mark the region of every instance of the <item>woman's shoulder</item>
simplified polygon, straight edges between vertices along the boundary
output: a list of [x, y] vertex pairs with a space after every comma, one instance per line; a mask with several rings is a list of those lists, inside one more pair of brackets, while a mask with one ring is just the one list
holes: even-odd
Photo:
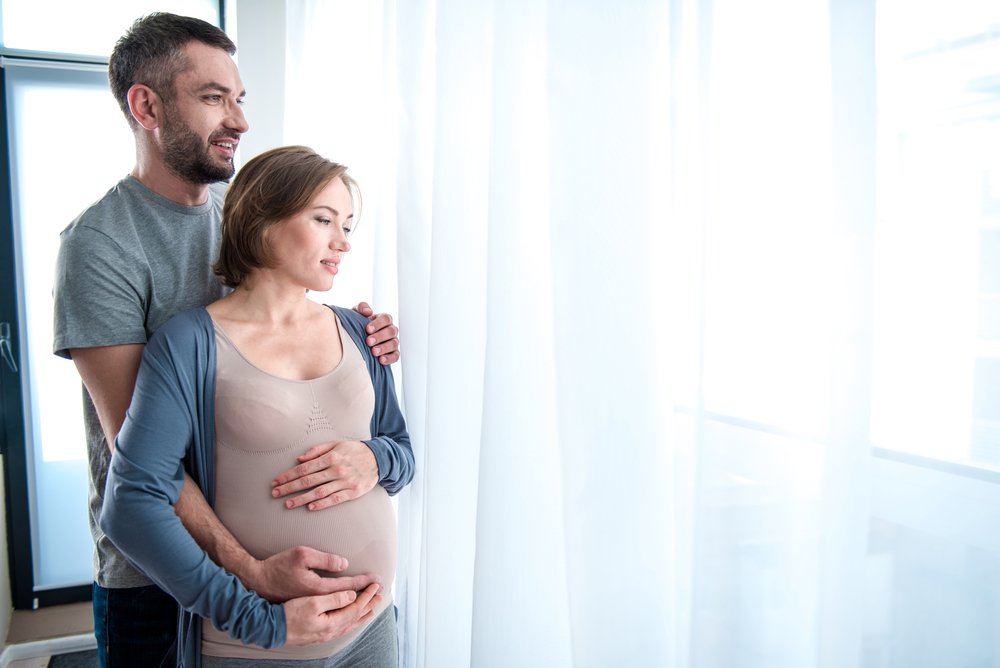
[[174, 334], [192, 329], [201, 328], [211, 325], [211, 319], [205, 307], [202, 306], [193, 308], [176, 314], [169, 319], [158, 329], [156, 333]]
[[337, 316], [341, 323], [357, 346], [367, 358], [371, 354], [369, 349], [365, 342], [366, 335], [365, 328], [368, 322], [368, 318], [351, 309], [328, 304], [326, 306], [332, 310]]
[[208, 333], [212, 332], [212, 321], [204, 307], [197, 307], [174, 315], [156, 330], [149, 342], [150, 346], [154, 344], [174, 346], [181, 345], [196, 345], [204, 339]]
[[328, 304], [326, 306], [334, 311], [344, 325], [353, 330], [363, 335], [364, 329], [368, 321], [366, 317], [352, 309]]

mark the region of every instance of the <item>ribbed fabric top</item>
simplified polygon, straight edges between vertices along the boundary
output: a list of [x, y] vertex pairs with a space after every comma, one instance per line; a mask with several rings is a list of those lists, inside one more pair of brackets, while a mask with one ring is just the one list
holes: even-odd
[[[351, 565], [344, 574], [376, 573], [385, 589], [383, 602], [371, 620], [391, 603], [391, 588], [396, 562], [395, 515], [388, 496], [379, 484], [362, 497], [319, 511], [284, 508], [286, 498], [272, 499], [270, 481], [277, 474], [297, 464], [296, 457], [314, 445], [336, 440], [361, 440], [371, 438], [370, 423], [374, 406], [374, 390], [361, 353], [337, 320], [344, 355], [336, 368], [318, 378], [304, 381], [284, 379], [261, 370], [244, 357], [219, 326], [215, 326], [217, 348], [216, 427], [217, 474], [215, 511], [222, 522], [254, 558], [263, 559], [288, 548], [303, 545], [345, 556]], [[310, 659], [328, 657], [343, 649], [361, 633], [365, 626], [325, 644], [305, 647], [284, 647], [266, 651], [238, 643], [216, 629], [206, 620], [203, 624], [203, 653], [212, 656], [277, 659]]]

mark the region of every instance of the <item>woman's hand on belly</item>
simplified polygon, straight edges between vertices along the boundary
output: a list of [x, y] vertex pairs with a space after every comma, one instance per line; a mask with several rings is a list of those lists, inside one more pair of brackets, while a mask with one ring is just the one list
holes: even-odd
[[348, 591], [321, 596], [316, 596], [293, 599], [284, 604], [286, 623], [286, 645], [309, 645], [328, 641], [350, 632], [366, 621], [381, 602], [382, 598], [378, 593], [382, 590], [378, 584], [372, 584], [360, 592]]
[[277, 498], [308, 490], [304, 493], [289, 499], [284, 504], [290, 509], [306, 505], [309, 510], [321, 510], [361, 496], [371, 490], [378, 482], [378, 467], [374, 455], [368, 446], [360, 441], [336, 441], [315, 446], [298, 458], [300, 464], [278, 475], [272, 482], [272, 497]]
[[359, 591], [371, 585], [380, 583], [378, 576], [369, 573], [343, 577], [323, 577], [316, 570], [334, 573], [345, 570], [349, 565], [347, 560], [343, 557], [304, 546], [298, 546], [283, 551], [263, 560], [256, 561], [250, 571], [242, 579], [247, 587], [271, 602], [280, 603], [296, 598], [330, 594], [348, 591]]

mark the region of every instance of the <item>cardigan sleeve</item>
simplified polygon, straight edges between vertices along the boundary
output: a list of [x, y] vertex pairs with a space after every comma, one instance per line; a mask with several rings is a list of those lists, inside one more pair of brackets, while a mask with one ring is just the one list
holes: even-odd
[[379, 474], [379, 484], [391, 495], [396, 494], [411, 481], [414, 475], [415, 460], [405, 422], [397, 398], [391, 368], [378, 362], [365, 342], [364, 328], [368, 320], [353, 310], [330, 306], [337, 314], [366, 361], [375, 392], [375, 407], [371, 422], [371, 439], [363, 441], [372, 451], [377, 463]]
[[160, 328], [145, 349], [132, 400], [112, 458], [100, 526], [120, 550], [185, 609], [211, 620], [216, 627], [242, 642], [268, 648], [283, 645], [286, 637], [284, 609], [248, 591], [236, 577], [215, 564], [185, 529], [173, 509], [184, 483], [184, 456], [198, 439], [213, 438], [214, 434], [205, 435], [198, 413], [212, 397], [204, 397], [205, 373], [215, 373], [198, 363], [200, 347], [208, 344], [193, 323], [175, 322], [177, 318]]
[[375, 455], [379, 470], [381, 484], [390, 495], [396, 494], [412, 480], [414, 473], [414, 457], [409, 437], [395, 392], [393, 375], [390, 368], [376, 362], [373, 382], [377, 399], [372, 432], [374, 437], [365, 442]]

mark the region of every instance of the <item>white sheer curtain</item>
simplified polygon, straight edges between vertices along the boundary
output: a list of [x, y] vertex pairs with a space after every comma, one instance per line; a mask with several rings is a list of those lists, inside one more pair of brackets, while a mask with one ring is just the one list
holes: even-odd
[[667, 74], [665, 58], [651, 59], [668, 23], [661, 7], [650, 4], [615, 10], [634, 44], [614, 55], [595, 46], [610, 37], [606, 10], [528, 3], [399, 3], [394, 12], [401, 101], [398, 226], [401, 282], [400, 318], [408, 334], [404, 365], [408, 417], [421, 447], [421, 503], [401, 506], [413, 550], [400, 564], [409, 588], [404, 602], [406, 657], [416, 665], [572, 665], [575, 657], [597, 665], [639, 665], [671, 650], [663, 625], [671, 592], [669, 453], [662, 370], [653, 365], [658, 285], [643, 279], [657, 258], [658, 226], [663, 223], [667, 148], [660, 78]]
[[[402, 387], [419, 472], [399, 502], [400, 554], [397, 587], [405, 666], [552, 666], [803, 667], [1000, 665], [995, 638], [978, 621], [962, 633], [964, 653], [941, 654], [931, 623], [907, 616], [904, 607], [915, 599], [932, 607], [947, 599], [903, 597], [911, 579], [943, 573], [940, 563], [920, 571], [922, 550], [945, 550], [981, 575], [1000, 564], [992, 551], [967, 553], [969, 541], [926, 544], [871, 508], [875, 465], [869, 444], [875, 196], [875, 8], [871, 0], [654, 0], [611, 3], [592, 0], [386, 0], [382, 2], [318, 1], [288, 3], [288, 136], [355, 166], [365, 197], [375, 304], [397, 306], [403, 341]], [[994, 570], [984, 605], [964, 607], [970, 620], [1000, 602]], [[891, 559], [908, 539], [910, 561]]]

